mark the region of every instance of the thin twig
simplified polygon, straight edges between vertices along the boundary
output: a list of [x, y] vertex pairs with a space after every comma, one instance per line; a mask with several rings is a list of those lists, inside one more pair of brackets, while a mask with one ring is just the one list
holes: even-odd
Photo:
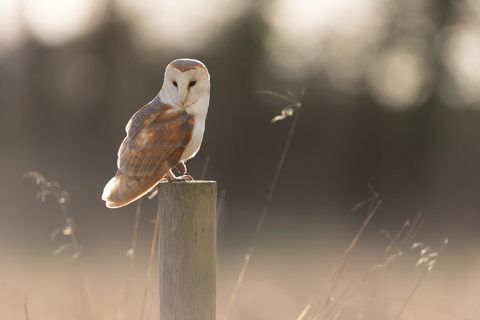
[[422, 219], [418, 224], [417, 228], [413, 231], [411, 236], [406, 243], [406, 245], [409, 245], [413, 240], [415, 236], [416, 236], [423, 225], [425, 221], [425, 219]]
[[427, 265], [424, 271], [419, 279], [410, 293], [401, 309], [398, 314], [395, 320], [398, 320], [408, 304], [411, 299], [421, 283], [429, 272], [432, 270], [433, 266], [436, 262], [438, 259], [439, 255], [445, 246], [449, 241], [450, 240], [446, 239], [444, 241], [437, 251], [437, 256], [434, 261], [428, 264]]
[[[331, 281], [330, 279], [337, 271], [337, 270], [347, 256], [348, 256], [355, 245], [359, 237], [375, 212], [369, 210], [370, 212], [356, 236], [352, 241], [350, 245], [344, 253], [342, 257], [335, 267], [332, 270], [328, 276], [324, 281], [320, 287], [319, 287], [314, 295], [307, 304], [298, 317], [297, 320], [302, 320], [309, 311], [311, 309], [312, 305], [317, 298], [320, 293], [322, 292], [325, 287], [325, 285]], [[370, 201], [375, 202], [379, 194], [376, 194]], [[323, 295], [322, 295], [320, 300], [323, 300]], [[363, 205], [367, 203], [364, 200]]]
[[85, 309], [86, 309], [85, 305], [84, 288], [83, 283], [80, 284], [81, 294], [81, 319], [84, 320], [85, 320], [85, 313], [86, 315]]
[[[330, 309], [324, 316], [322, 319], [326, 319], [329, 314], [331, 313], [344, 297], [346, 294], [350, 289], [353, 286], [354, 282], [352, 281], [351, 283], [344, 291], [338, 299], [335, 299], [335, 303], [334, 304]], [[314, 319], [316, 320], [319, 318], [318, 316]]]
[[298, 101], [302, 99], [298, 99], [298, 97], [289, 90], [286, 90], [287, 94], [295, 101]]
[[219, 218], [223, 207], [226, 191], [225, 189], [222, 189], [217, 206], [216, 211], [217, 212], [216, 216], [217, 222]]
[[209, 164], [210, 158], [208, 155], [205, 160], [203, 168], [201, 173], [200, 180], [204, 180], [204, 179], [206, 175], [207, 169]]
[[24, 298], [24, 307], [26, 320], [29, 320], [28, 313], [28, 294], [26, 290], [25, 289]]
[[[369, 208], [369, 212], [367, 216], [359, 230], [347, 249], [345, 251], [337, 265], [335, 266], [326, 280], [311, 299], [300, 315], [296, 320], [301, 320], [311, 308], [316, 299], [319, 303], [325, 298], [326, 294], [321, 295], [319, 299], [317, 300], [317, 296], [323, 291], [325, 283], [330, 285], [326, 287], [328, 294], [328, 301], [332, 296], [332, 294], [339, 280], [350, 255], [360, 236], [378, 209], [382, 202], [380, 199], [373, 208], [371, 211]], [[316, 314], [319, 304], [318, 304], [314, 311], [313, 310], [312, 315]], [[378, 193], [372, 202], [375, 203], [375, 201], [378, 197]]]
[[[282, 154], [276, 171], [260, 218], [251, 244], [247, 254], [235, 287], [230, 299], [224, 318], [226, 320], [233, 305], [240, 286], [242, 282], [257, 240], [259, 234], [267, 213], [269, 205], [273, 195], [280, 174], [293, 136], [300, 112], [301, 101], [294, 101], [290, 98], [270, 91], [258, 91], [255, 93], [264, 93], [279, 97], [289, 101], [294, 102], [297, 108]], [[302, 88], [301, 98], [303, 98], [304, 88]]]
[[[150, 318], [151, 313], [157, 291], [158, 284], [158, 280], [159, 272], [155, 272], [155, 276], [154, 276], [152, 288], [151, 293], [151, 299], [149, 304], [149, 308], [147, 314], [146, 320], [149, 320]], [[159, 270], [159, 258], [155, 259], [155, 263], [154, 270]]]
[[94, 309], [93, 306], [93, 300], [89, 284], [88, 285], [87, 279], [83, 273], [81, 273], [81, 277], [83, 282], [83, 285], [85, 288], [86, 293], [90, 307], [92, 316], [92, 319], [97, 319], [97, 317], [95, 315]]
[[37, 172], [33, 171], [30, 171], [23, 174], [23, 178], [32, 178], [39, 187], [40, 185], [40, 190], [35, 197], [43, 202], [44, 202], [47, 196], [52, 196], [58, 203], [65, 221], [65, 225], [56, 229], [52, 234], [52, 238], [55, 237], [63, 228], [63, 234], [71, 236], [72, 242], [67, 246], [63, 245], [58, 249], [54, 251], [59, 253], [63, 251], [64, 248], [73, 247], [73, 259], [77, 259], [82, 250], [82, 246], [78, 244], [75, 234], [75, 227], [73, 217], [70, 217], [67, 212], [67, 208], [70, 198], [69, 193], [65, 190], [61, 190], [61, 185], [57, 182], [49, 182], [44, 176]]
[[355, 205], [351, 210], [352, 212], [356, 212], [359, 208], [363, 207], [365, 204], [370, 203], [370, 204], [374, 203], [374, 200], [376, 200], [378, 196], [378, 194], [377, 193], [373, 193], [375, 194], [371, 197]]
[[147, 275], [144, 294], [141, 312], [140, 316], [140, 320], [144, 319], [143, 318], [145, 307], [148, 292], [148, 288], [152, 269], [152, 264], [155, 251], [157, 235], [158, 235], [159, 221], [160, 210], [160, 206], [158, 206], [153, 237], [152, 242], [150, 255], [149, 266], [147, 273]]
[[[385, 258], [387, 254], [393, 246], [396, 246], [396, 243], [398, 239], [405, 229], [406, 227], [410, 225], [410, 222], [407, 220], [402, 227], [397, 233], [393, 239], [390, 238], [391, 241], [384, 251], [377, 260], [365, 276], [361, 281], [353, 293], [348, 300], [344, 303], [342, 307], [337, 313], [333, 319], [337, 319], [340, 315], [343, 310], [348, 306], [355, 295], [362, 287], [373, 272], [376, 269], [380, 266], [381, 261]], [[368, 307], [368, 303], [367, 305], [364, 309], [364, 310]]]
[[142, 197], [137, 201], [136, 214], [133, 233], [132, 244], [127, 254], [130, 258], [129, 269], [127, 277], [127, 282], [125, 291], [124, 308], [123, 319], [126, 319], [128, 307], [129, 293], [130, 281], [133, 270], [134, 261], [138, 231], [139, 221], [141, 211]]
[[255, 94], [267, 94], [283, 99], [295, 104], [299, 102], [299, 100], [294, 100], [291, 98], [284, 95], [279, 94], [275, 92], [267, 90], [258, 90], [253, 93]]
[[[373, 300], [373, 299], [379, 291], [382, 286], [386, 280], [388, 276], [393, 269], [400, 255], [401, 254], [397, 253], [392, 258], [387, 269], [382, 277], [374, 289], [362, 312], [359, 315], [357, 319], [361, 318], [363, 315], [363, 313]], [[420, 228], [424, 220], [419, 223], [417, 228], [417, 223], [421, 216], [421, 213], [419, 213], [410, 227], [407, 233], [404, 238], [400, 247], [401, 253], [404, 249], [408, 239], [413, 240], [413, 239]]]
[[[370, 205], [367, 212], [369, 213], [357, 235], [357, 236], [353, 241], [350, 246], [344, 254], [342, 258], [339, 263], [340, 265], [339, 269], [332, 273], [335, 277], [332, 279], [333, 283], [330, 288], [328, 298], [323, 306], [326, 307], [333, 298], [333, 293], [342, 275], [350, 254], [364, 229], [377, 210], [381, 203], [381, 201], [376, 202], [379, 193], [375, 193], [370, 199]], [[320, 306], [321, 302], [324, 298], [323, 294], [320, 299], [318, 299], [317, 305], [310, 315], [309, 320], [313, 319], [313, 318]], [[358, 208], [357, 209], [369, 202], [364, 201], [354, 207]], [[372, 192], [375, 192], [371, 186]]]
[[125, 306], [124, 302], [125, 300], [124, 296], [124, 292], [123, 288], [119, 288], [118, 303], [117, 315], [117, 319], [119, 320], [123, 319], [123, 316], [125, 312]]

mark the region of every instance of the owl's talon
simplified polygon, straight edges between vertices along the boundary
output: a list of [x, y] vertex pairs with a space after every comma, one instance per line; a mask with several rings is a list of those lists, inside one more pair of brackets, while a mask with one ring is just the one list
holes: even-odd
[[178, 176], [178, 177], [173, 174], [171, 170], [165, 175], [165, 178], [170, 182], [176, 182], [189, 181], [194, 180], [192, 176], [188, 175], [186, 175]]
[[188, 175], [184, 175], [176, 177], [173, 178], [169, 176], [167, 178], [168, 181], [171, 182], [177, 182], [190, 181], [194, 180], [192, 176]]
[[192, 176], [188, 175], [183, 175], [176, 178], [180, 180], [178, 181], [192, 181], [195, 179]]

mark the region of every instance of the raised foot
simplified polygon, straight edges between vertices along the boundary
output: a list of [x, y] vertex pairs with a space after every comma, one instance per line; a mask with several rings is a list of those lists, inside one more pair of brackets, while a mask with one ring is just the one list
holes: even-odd
[[184, 175], [187, 173], [187, 169], [185, 163], [183, 162], [179, 162], [176, 167], [177, 170]]
[[166, 179], [170, 182], [176, 182], [189, 181], [194, 180], [192, 176], [188, 175], [176, 176], [170, 170], [165, 176]]

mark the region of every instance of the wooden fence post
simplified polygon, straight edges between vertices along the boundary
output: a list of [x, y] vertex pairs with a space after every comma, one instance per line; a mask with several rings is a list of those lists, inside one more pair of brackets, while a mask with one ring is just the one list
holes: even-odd
[[216, 316], [216, 199], [217, 195], [216, 182], [212, 181], [190, 181], [186, 182], [158, 183], [158, 194], [160, 213], [159, 240], [159, 263], [160, 281], [159, 285], [160, 297], [160, 320], [215, 320]]

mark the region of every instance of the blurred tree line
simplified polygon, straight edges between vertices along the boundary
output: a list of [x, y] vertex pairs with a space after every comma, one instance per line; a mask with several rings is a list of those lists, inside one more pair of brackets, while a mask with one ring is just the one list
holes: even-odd
[[[383, 9], [387, 23], [385, 34], [360, 63], [378, 67], [365, 68], [353, 89], [348, 84], [335, 82], [337, 72], [348, 72], [350, 67], [347, 42], [345, 55], [325, 57], [321, 69], [313, 64], [305, 66], [301, 76], [281, 70], [282, 66], [273, 62], [268, 49], [269, 34], [272, 27], [265, 18], [265, 5], [251, 1], [244, 14], [224, 25], [221, 30], [200, 49], [162, 49], [162, 42], [148, 49], [138, 46], [129, 21], [118, 18], [111, 2], [100, 26], [90, 33], [60, 46], [46, 46], [31, 36], [18, 48], [0, 58], [0, 162], [2, 211], [9, 211], [22, 201], [20, 176], [24, 171], [35, 170], [62, 183], [78, 201], [79, 210], [88, 216], [105, 209], [100, 197], [104, 185], [116, 170], [116, 153], [124, 135], [124, 127], [132, 114], [153, 98], [162, 85], [164, 68], [173, 59], [187, 57], [199, 59], [210, 69], [212, 88], [210, 106], [203, 145], [198, 155], [188, 163], [190, 173], [198, 177], [206, 156], [211, 158], [206, 178], [217, 180], [220, 188], [227, 190], [228, 218], [241, 220], [244, 209], [257, 210], [264, 200], [288, 132], [290, 119], [271, 124], [269, 120], [279, 113], [285, 102], [270, 97], [254, 95], [255, 90], [270, 90], [281, 93], [288, 89], [297, 94], [305, 86], [306, 91], [297, 130], [280, 180], [272, 209], [293, 214], [321, 214], [327, 211], [345, 210], [370, 195], [367, 183], [371, 184], [385, 201], [389, 214], [385, 219], [397, 223], [419, 211], [431, 214], [432, 220], [439, 219], [449, 231], [457, 231], [478, 226], [480, 178], [480, 113], [474, 107], [479, 101], [470, 102], [470, 108], [451, 107], [462, 88], [443, 57], [442, 40], [448, 30], [466, 16], [453, 1], [428, 1], [427, 16], [419, 22], [428, 22], [426, 26], [409, 24], [411, 2], [391, 3]], [[394, 82], [375, 75], [388, 73], [388, 63], [383, 67], [385, 55], [406, 38], [420, 40], [417, 50], [423, 51], [421, 77], [428, 75], [425, 81], [415, 82], [416, 98], [399, 107], [381, 95], [397, 88], [394, 69]], [[338, 39], [333, 37], [320, 45], [318, 55], [329, 51]], [[346, 64], [340, 69], [328, 69], [339, 61]], [[381, 89], [384, 84], [394, 86]]]

